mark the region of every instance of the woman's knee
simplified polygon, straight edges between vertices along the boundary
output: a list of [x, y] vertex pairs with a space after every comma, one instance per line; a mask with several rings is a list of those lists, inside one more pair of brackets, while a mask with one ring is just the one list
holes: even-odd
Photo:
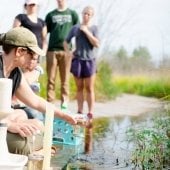
[[94, 92], [94, 88], [91, 86], [86, 85], [86, 92], [89, 93], [93, 93]]

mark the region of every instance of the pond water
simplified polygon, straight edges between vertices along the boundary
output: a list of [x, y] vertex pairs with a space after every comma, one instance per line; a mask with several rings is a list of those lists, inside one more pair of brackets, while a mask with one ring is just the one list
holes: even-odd
[[56, 155], [52, 159], [52, 166], [55, 167], [54, 170], [84, 170], [111, 170], [116, 169], [127, 170], [134, 169], [130, 161], [131, 156], [131, 152], [133, 148], [133, 143], [129, 142], [127, 136], [127, 129], [135, 125], [141, 125], [145, 126], [146, 124], [150, 124], [150, 119], [153, 115], [152, 113], [149, 113], [138, 116], [140, 117], [132, 117], [128, 116], [111, 118], [102, 117], [94, 120], [92, 129], [85, 129], [85, 137], [79, 136], [76, 137], [81, 138], [81, 142], [77, 146], [65, 145], [57, 145], [58, 151]]

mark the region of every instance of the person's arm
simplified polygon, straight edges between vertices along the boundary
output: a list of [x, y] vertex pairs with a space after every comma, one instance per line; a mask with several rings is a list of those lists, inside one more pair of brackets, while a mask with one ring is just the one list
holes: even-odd
[[79, 18], [79, 17], [78, 13], [74, 10], [72, 10], [72, 13], [73, 25], [79, 24], [80, 23]]
[[[16, 97], [26, 105], [31, 107], [43, 113], [46, 113], [46, 103], [47, 101], [41, 97], [35, 94], [31, 89], [25, 79], [23, 75], [22, 76], [22, 77], [20, 85], [16, 92]], [[59, 109], [58, 110], [55, 106], [54, 115], [56, 117], [58, 117], [70, 123], [71, 124], [76, 124], [77, 122], [74, 115], [64, 113], [64, 112]]]
[[66, 42], [68, 41], [64, 41], [63, 43], [64, 51], [66, 52], [67, 56], [72, 57], [73, 55], [72, 50], [71, 52], [70, 47], [68, 43]]
[[46, 53], [48, 45], [47, 44], [47, 27], [45, 24], [42, 31], [42, 47], [44, 51], [44, 53]]
[[95, 37], [91, 31], [90, 33], [90, 31], [86, 25], [81, 25], [80, 28], [80, 30], [84, 32], [86, 35], [91, 44], [95, 47], [99, 47], [99, 40], [96, 36]]
[[70, 45], [71, 41], [74, 36], [74, 33], [76, 28], [74, 25], [69, 32], [63, 43], [64, 50], [67, 54], [68, 56], [73, 57], [73, 53], [72, 50], [74, 49], [70, 49]]
[[51, 22], [52, 24], [51, 17], [51, 13], [48, 13], [45, 18], [45, 21], [47, 29], [47, 33], [50, 33], [51, 31]]
[[21, 21], [19, 19], [15, 18], [13, 24], [13, 28], [16, 27], [20, 27], [21, 25]]

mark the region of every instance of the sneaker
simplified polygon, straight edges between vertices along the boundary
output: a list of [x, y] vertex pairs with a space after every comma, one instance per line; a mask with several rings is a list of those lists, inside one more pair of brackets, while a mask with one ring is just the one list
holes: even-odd
[[65, 102], [64, 101], [61, 105], [61, 109], [67, 109], [68, 108], [68, 104]]
[[88, 113], [87, 116], [90, 120], [91, 119], [93, 118], [93, 114], [92, 113]]

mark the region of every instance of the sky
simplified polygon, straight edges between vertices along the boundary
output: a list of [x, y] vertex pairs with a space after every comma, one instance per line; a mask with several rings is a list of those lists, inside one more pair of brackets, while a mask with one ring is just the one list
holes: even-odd
[[[162, 59], [164, 55], [168, 55], [170, 58], [170, 0], [106, 0], [108, 1], [100, 0], [68, 0], [68, 6], [75, 9], [81, 17], [81, 11], [86, 5], [90, 5], [94, 7], [95, 11], [95, 15], [93, 21], [94, 24], [98, 25], [99, 30], [99, 34], [101, 45], [98, 51], [98, 55], [101, 56], [107, 50], [112, 51], [124, 46], [126, 50], [130, 53], [134, 50], [133, 49], [139, 46], [146, 46], [149, 50], [151, 54], [154, 61], [158, 62]], [[1, 0], [0, 13], [0, 33], [8, 31], [12, 26], [13, 20], [16, 15], [23, 12], [23, 8], [24, 0], [11, 0], [10, 2], [6, 0]], [[51, 10], [57, 7], [56, 0], [41, 0], [39, 10], [39, 16], [44, 19], [47, 13]]]

